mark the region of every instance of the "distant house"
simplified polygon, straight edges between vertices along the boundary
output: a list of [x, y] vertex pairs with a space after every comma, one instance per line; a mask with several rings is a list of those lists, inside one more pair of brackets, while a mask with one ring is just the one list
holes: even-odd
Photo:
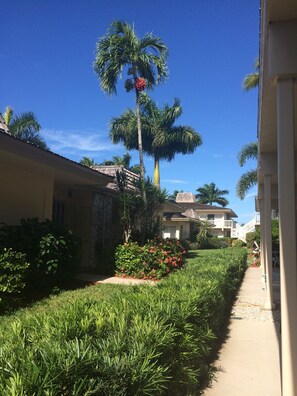
[[234, 218], [238, 217], [232, 209], [210, 205], [197, 203], [196, 199], [194, 194], [187, 192], [185, 193], [178, 193], [176, 198], [176, 202], [183, 210], [182, 215], [189, 219], [192, 219], [206, 221], [206, 220], [214, 226], [211, 231], [215, 236], [222, 237], [237, 237], [237, 224]]
[[167, 200], [162, 206], [163, 227], [162, 236], [164, 238], [189, 239], [191, 235], [197, 228], [197, 224], [199, 224], [199, 218], [194, 216], [190, 216], [183, 213], [185, 211], [183, 207], [177, 203], [173, 201]]
[[0, 223], [5, 223], [10, 225], [18, 224], [21, 218], [37, 218], [41, 221], [48, 219], [69, 226], [77, 236], [82, 240], [83, 252], [82, 266], [90, 267], [96, 265], [96, 249], [100, 246], [112, 244], [115, 239], [120, 240], [118, 208], [118, 193], [105, 187], [113, 181], [112, 177], [95, 170], [91, 169], [53, 153], [13, 137], [2, 128], [0, 124], [0, 178], [1, 182], [0, 207]]

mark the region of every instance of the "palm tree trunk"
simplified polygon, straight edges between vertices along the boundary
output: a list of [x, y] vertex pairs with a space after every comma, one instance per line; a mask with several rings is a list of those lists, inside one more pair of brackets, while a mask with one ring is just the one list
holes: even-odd
[[140, 168], [140, 172], [142, 180], [146, 179], [145, 178], [145, 173], [143, 157], [142, 135], [141, 127], [140, 110], [140, 98], [139, 91], [136, 90], [136, 116], [137, 120], [138, 138], [138, 144], [139, 156]]
[[160, 189], [160, 169], [159, 165], [160, 159], [156, 156], [155, 155], [154, 162], [154, 185], [158, 188]]

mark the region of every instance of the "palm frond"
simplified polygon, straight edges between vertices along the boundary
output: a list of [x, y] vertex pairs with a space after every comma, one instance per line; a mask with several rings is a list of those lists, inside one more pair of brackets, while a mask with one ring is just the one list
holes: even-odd
[[243, 89], [246, 91], [248, 91], [257, 87], [258, 87], [259, 83], [259, 74], [257, 71], [256, 73], [252, 73], [247, 75], [244, 79], [243, 82]]
[[4, 112], [3, 117], [7, 127], [9, 128], [10, 126], [10, 124], [13, 118], [13, 108], [11, 106], [7, 106]]
[[236, 189], [237, 196], [242, 200], [244, 199], [246, 195], [250, 188], [256, 185], [258, 181], [257, 172], [256, 168], [252, 170], [248, 171], [241, 176], [237, 184]]
[[216, 187], [215, 183], [211, 182], [213, 183], [208, 184], [204, 184], [204, 186], [200, 187], [195, 191], [199, 192], [196, 195], [197, 202], [204, 204], [211, 204], [216, 203], [224, 207], [228, 205], [228, 200], [222, 195], [226, 195], [230, 193], [228, 190], [220, 190], [220, 189]]
[[243, 146], [242, 147], [238, 154], [238, 161], [241, 167], [242, 166], [246, 163], [246, 161], [250, 159], [254, 159], [257, 160], [258, 156], [258, 146], [257, 142], [252, 142]]

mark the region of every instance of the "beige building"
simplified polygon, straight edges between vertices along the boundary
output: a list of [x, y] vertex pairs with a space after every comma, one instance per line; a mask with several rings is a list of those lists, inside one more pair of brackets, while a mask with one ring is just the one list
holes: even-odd
[[213, 227], [211, 230], [212, 234], [218, 237], [233, 237], [234, 231], [237, 223], [234, 220], [237, 216], [232, 209], [211, 205], [197, 203], [196, 200], [195, 195], [187, 192], [188, 193], [178, 193], [176, 199], [176, 203], [181, 206], [184, 210], [183, 214], [190, 218], [195, 218], [203, 221], [207, 221], [213, 225]]
[[88, 267], [96, 265], [96, 247], [111, 244], [115, 238], [120, 238], [117, 205], [117, 193], [104, 187], [113, 180], [111, 177], [50, 152], [39, 148], [33, 145], [12, 137], [1, 128], [0, 133], [0, 177], [1, 183], [0, 206], [0, 221], [9, 225], [18, 224], [21, 218], [31, 218], [35, 217], [42, 221], [49, 219], [69, 226], [77, 236], [81, 239], [83, 247], [83, 258], [82, 265]]
[[267, 285], [267, 308], [273, 308], [274, 302], [272, 291], [272, 258], [271, 235], [271, 209], [279, 209], [280, 236], [281, 308], [281, 336], [282, 396], [297, 396], [297, 219], [297, 203], [296, 188], [297, 174], [296, 170], [297, 156], [297, 7], [297, 0], [261, 0], [261, 8], [259, 109], [258, 124], [258, 144], [259, 148], [257, 209], [261, 212], [261, 230], [262, 264], [266, 273]]

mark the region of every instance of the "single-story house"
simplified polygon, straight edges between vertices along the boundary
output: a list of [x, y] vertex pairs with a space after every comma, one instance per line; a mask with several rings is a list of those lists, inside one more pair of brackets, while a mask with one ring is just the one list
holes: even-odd
[[18, 224], [21, 218], [37, 218], [41, 221], [48, 219], [69, 226], [75, 234], [81, 239], [83, 248], [82, 266], [90, 267], [96, 265], [96, 248], [101, 245], [107, 245], [112, 244], [114, 240], [120, 240], [118, 212], [118, 193], [105, 187], [113, 181], [112, 177], [65, 158], [50, 151], [42, 149], [21, 140], [13, 137], [2, 128], [3, 118], [0, 127], [0, 178], [2, 187], [0, 197], [0, 223], [5, 223], [10, 225]]
[[258, 117], [258, 195], [256, 201], [256, 208], [260, 211], [261, 219], [261, 264], [265, 273], [267, 290], [266, 309], [273, 309], [275, 302], [273, 292], [271, 221], [271, 209], [277, 209], [279, 214], [280, 258], [281, 339], [280, 352], [282, 391], [282, 396], [297, 396], [297, 390], [297, 181], [297, 144], [297, 0], [261, 0], [260, 46], [260, 55]]

